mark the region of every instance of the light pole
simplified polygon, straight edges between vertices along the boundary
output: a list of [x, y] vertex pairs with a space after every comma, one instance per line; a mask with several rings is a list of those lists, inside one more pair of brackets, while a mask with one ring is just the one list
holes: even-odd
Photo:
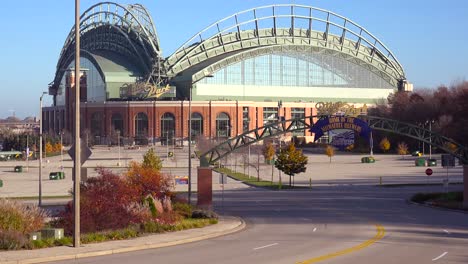
[[61, 156], [61, 171], [65, 170], [64, 169], [63, 162], [63, 132], [64, 131], [60, 132], [60, 144], [61, 150], [60, 148]]
[[81, 160], [81, 151], [80, 122], [80, 53], [80, 0], [75, 0], [75, 131], [74, 136], [75, 134], [74, 173], [74, 186], [73, 191], [74, 195], [73, 199], [74, 209], [74, 222], [73, 243], [74, 247], [80, 247], [80, 202]]
[[192, 149], [191, 151], [192, 128], [192, 106], [191, 108], [192, 95], [193, 81], [190, 85], [189, 90], [189, 118], [188, 137], [188, 203], [191, 204], [191, 194], [192, 188], [191, 190], [192, 178], [191, 171], [192, 167], [191, 156]]
[[118, 167], [122, 166], [121, 165], [121, 156], [120, 141], [120, 130], [117, 130], [118, 146]]
[[278, 102], [278, 121], [281, 121], [281, 112], [282, 104], [282, 100], [281, 100], [279, 101]]
[[434, 120], [430, 120], [428, 121], [429, 125], [429, 132], [430, 130], [429, 139], [429, 159], [432, 159], [432, 123], [436, 122]]
[[30, 153], [29, 146], [29, 134], [27, 134], [27, 139], [26, 148], [26, 152], [27, 168], [27, 172], [29, 172], [29, 151]]
[[43, 91], [40, 97], [40, 107], [39, 118], [40, 122], [39, 137], [39, 196], [38, 194], [39, 198], [38, 204], [39, 202], [39, 207], [42, 206], [42, 120], [42, 104], [43, 96], [48, 93]]
[[248, 148], [248, 155], [247, 170], [248, 177], [250, 180], [250, 160], [251, 150], [250, 146], [251, 146], [249, 143]]

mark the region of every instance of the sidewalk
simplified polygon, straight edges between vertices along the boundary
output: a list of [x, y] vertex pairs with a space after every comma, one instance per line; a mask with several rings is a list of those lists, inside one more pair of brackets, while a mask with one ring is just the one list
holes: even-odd
[[241, 230], [245, 227], [245, 223], [241, 218], [226, 216], [221, 216], [218, 224], [206, 227], [175, 232], [151, 235], [128, 240], [114, 241], [83, 245], [79, 248], [69, 247], [57, 247], [34, 250], [6, 251], [0, 251], [0, 264], [40, 263], [44, 262], [75, 259], [88, 257], [99, 256], [121, 253], [140, 250], [157, 248], [171, 246], [203, 240], [233, 233]]

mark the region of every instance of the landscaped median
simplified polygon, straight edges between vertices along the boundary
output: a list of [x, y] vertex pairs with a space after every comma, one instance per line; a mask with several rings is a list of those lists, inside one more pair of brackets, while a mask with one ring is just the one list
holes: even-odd
[[234, 179], [242, 182], [250, 186], [265, 188], [274, 190], [285, 189], [303, 189], [308, 187], [302, 186], [291, 186], [282, 184], [281, 182], [267, 181], [253, 177], [251, 177], [245, 174], [231, 170], [227, 168], [216, 168], [213, 170], [219, 173], [222, 173]]
[[412, 202], [443, 208], [457, 210], [461, 210], [468, 211], [466, 208], [463, 208], [463, 192], [449, 192], [445, 193], [418, 193], [414, 195], [411, 199]]
[[245, 222], [240, 218], [229, 216], [221, 216], [218, 224], [207, 226], [203, 228], [195, 228], [177, 232], [167, 232], [159, 234], [151, 234], [131, 239], [89, 244], [78, 247], [63, 246], [24, 251], [25, 250], [18, 250], [4, 251], [0, 253], [0, 264], [27, 263], [39, 263], [66, 260], [76, 260], [80, 258], [95, 257], [141, 250], [153, 249], [178, 245], [200, 241], [233, 233], [240, 231], [245, 228]]
[[[218, 216], [213, 212], [198, 209], [187, 203], [185, 199], [176, 196], [172, 191], [173, 187], [172, 178], [168, 175], [160, 173], [160, 161], [151, 149], [144, 157], [143, 163], [132, 163], [129, 169], [121, 175], [116, 174], [109, 170], [98, 169], [99, 176], [90, 178], [80, 184], [80, 226], [82, 243], [93, 243], [111, 240], [120, 240], [142, 236], [153, 233], [160, 233], [194, 228], [198, 228], [218, 223]], [[72, 202], [68, 203], [64, 211], [58, 216], [51, 220], [44, 210], [36, 206], [27, 205], [19, 201], [0, 199], [0, 250], [31, 249], [65, 245], [71, 245], [75, 220]]]

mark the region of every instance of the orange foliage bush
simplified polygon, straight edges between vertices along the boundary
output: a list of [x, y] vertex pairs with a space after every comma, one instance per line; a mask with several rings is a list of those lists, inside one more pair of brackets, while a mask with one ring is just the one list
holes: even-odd
[[[81, 230], [83, 233], [123, 228], [127, 227], [132, 224], [139, 223], [149, 220], [151, 216], [149, 211], [138, 203], [139, 197], [139, 193], [118, 176], [107, 170], [100, 169], [98, 177], [90, 178], [80, 186], [81, 194], [80, 206]], [[72, 203], [69, 203], [65, 211], [59, 224], [63, 226], [67, 234], [71, 234], [74, 219], [73, 212]]]
[[130, 166], [129, 170], [126, 174], [126, 180], [128, 185], [141, 195], [141, 199], [150, 195], [155, 198], [162, 200], [167, 197], [171, 197], [171, 190], [173, 187], [173, 183], [171, 179], [168, 175], [163, 174], [154, 168], [144, 167], [141, 164], [133, 162]]

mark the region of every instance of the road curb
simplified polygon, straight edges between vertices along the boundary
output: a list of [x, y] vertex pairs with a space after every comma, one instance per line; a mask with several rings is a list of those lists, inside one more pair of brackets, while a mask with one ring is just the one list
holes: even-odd
[[44, 257], [25, 259], [10, 261], [0, 261], [0, 264], [29, 264], [56, 261], [78, 259], [90, 257], [104, 256], [108, 255], [151, 249], [166, 247], [184, 244], [218, 237], [238, 232], [242, 230], [246, 227], [246, 223], [242, 218], [238, 217], [229, 217], [234, 218], [239, 222], [235, 227], [229, 229], [189, 238], [166, 242], [147, 243], [143, 245], [133, 246], [121, 248], [101, 250], [89, 252], [54, 256]]
[[412, 199], [406, 199], [406, 203], [412, 205], [413, 205], [435, 209], [445, 211], [455, 212], [459, 213], [468, 214], [468, 211], [460, 210], [453, 209], [436, 206], [425, 203], [420, 203], [412, 201], [410, 200]]

